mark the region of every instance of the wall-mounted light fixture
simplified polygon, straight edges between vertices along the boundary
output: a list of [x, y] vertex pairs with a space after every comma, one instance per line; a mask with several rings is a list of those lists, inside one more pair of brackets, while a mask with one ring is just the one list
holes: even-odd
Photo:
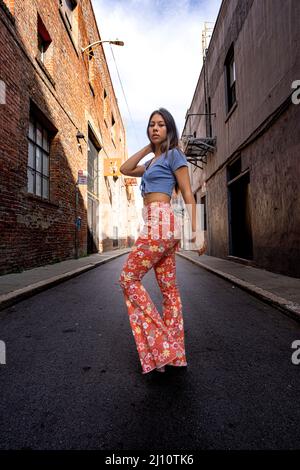
[[79, 131], [77, 131], [76, 137], [78, 140], [82, 138], [85, 139], [85, 137], [83, 133]]
[[85, 137], [83, 133], [78, 130], [76, 135], [78, 148], [79, 149], [81, 150], [82, 147], [81, 146], [80, 138], [81, 139], [85, 140]]
[[108, 43], [120, 46], [124, 46], [124, 42], [117, 39], [118, 40], [100, 40], [90, 44], [84, 48], [81, 48], [82, 53], [83, 55], [88, 48], [89, 50], [89, 55], [96, 47], [105, 42], [109, 42]]

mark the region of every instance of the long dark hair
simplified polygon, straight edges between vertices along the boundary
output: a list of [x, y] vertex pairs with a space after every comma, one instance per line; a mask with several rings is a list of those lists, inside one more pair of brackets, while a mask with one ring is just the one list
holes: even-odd
[[[181, 151], [179, 147], [179, 142], [178, 131], [175, 122], [174, 118], [168, 110], [164, 108], [160, 108], [153, 111], [150, 116], [147, 127], [147, 135], [150, 141], [153, 154], [155, 150], [155, 146], [153, 142], [151, 142], [149, 132], [149, 128], [151, 120], [154, 114], [158, 114], [161, 115], [165, 122], [167, 130], [167, 136], [165, 141], [161, 143], [160, 148], [161, 153], [165, 153], [167, 157], [169, 149], [174, 149], [176, 148]], [[174, 187], [177, 196], [179, 188], [176, 180], [175, 189]]]

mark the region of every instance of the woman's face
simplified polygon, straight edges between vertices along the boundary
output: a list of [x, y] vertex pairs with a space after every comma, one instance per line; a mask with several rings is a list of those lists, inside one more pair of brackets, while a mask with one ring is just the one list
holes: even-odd
[[162, 143], [166, 140], [167, 136], [167, 128], [165, 122], [163, 118], [160, 114], [154, 114], [151, 119], [149, 125], [148, 129], [150, 140], [155, 146], [157, 148], [159, 148], [161, 144]]

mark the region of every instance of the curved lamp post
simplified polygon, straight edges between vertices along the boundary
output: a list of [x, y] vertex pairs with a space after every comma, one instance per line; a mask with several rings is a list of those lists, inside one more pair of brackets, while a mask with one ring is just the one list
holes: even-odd
[[81, 48], [82, 54], [88, 49], [90, 49], [89, 53], [90, 52], [93, 51], [93, 47], [94, 48], [105, 42], [109, 42], [108, 43], [120, 46], [124, 46], [124, 42], [119, 40], [100, 40], [98, 41], [97, 41], [88, 45], [87, 47], [83, 48]]

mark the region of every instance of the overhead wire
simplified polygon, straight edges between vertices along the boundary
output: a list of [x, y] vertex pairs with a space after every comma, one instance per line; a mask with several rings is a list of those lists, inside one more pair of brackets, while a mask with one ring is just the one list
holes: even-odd
[[127, 100], [122, 82], [117, 65], [111, 44], [110, 43], [110, 48], [115, 65], [118, 77], [122, 91], [127, 108], [130, 118], [134, 132], [139, 148], [141, 146], [136, 130], [132, 117], [129, 106]]

